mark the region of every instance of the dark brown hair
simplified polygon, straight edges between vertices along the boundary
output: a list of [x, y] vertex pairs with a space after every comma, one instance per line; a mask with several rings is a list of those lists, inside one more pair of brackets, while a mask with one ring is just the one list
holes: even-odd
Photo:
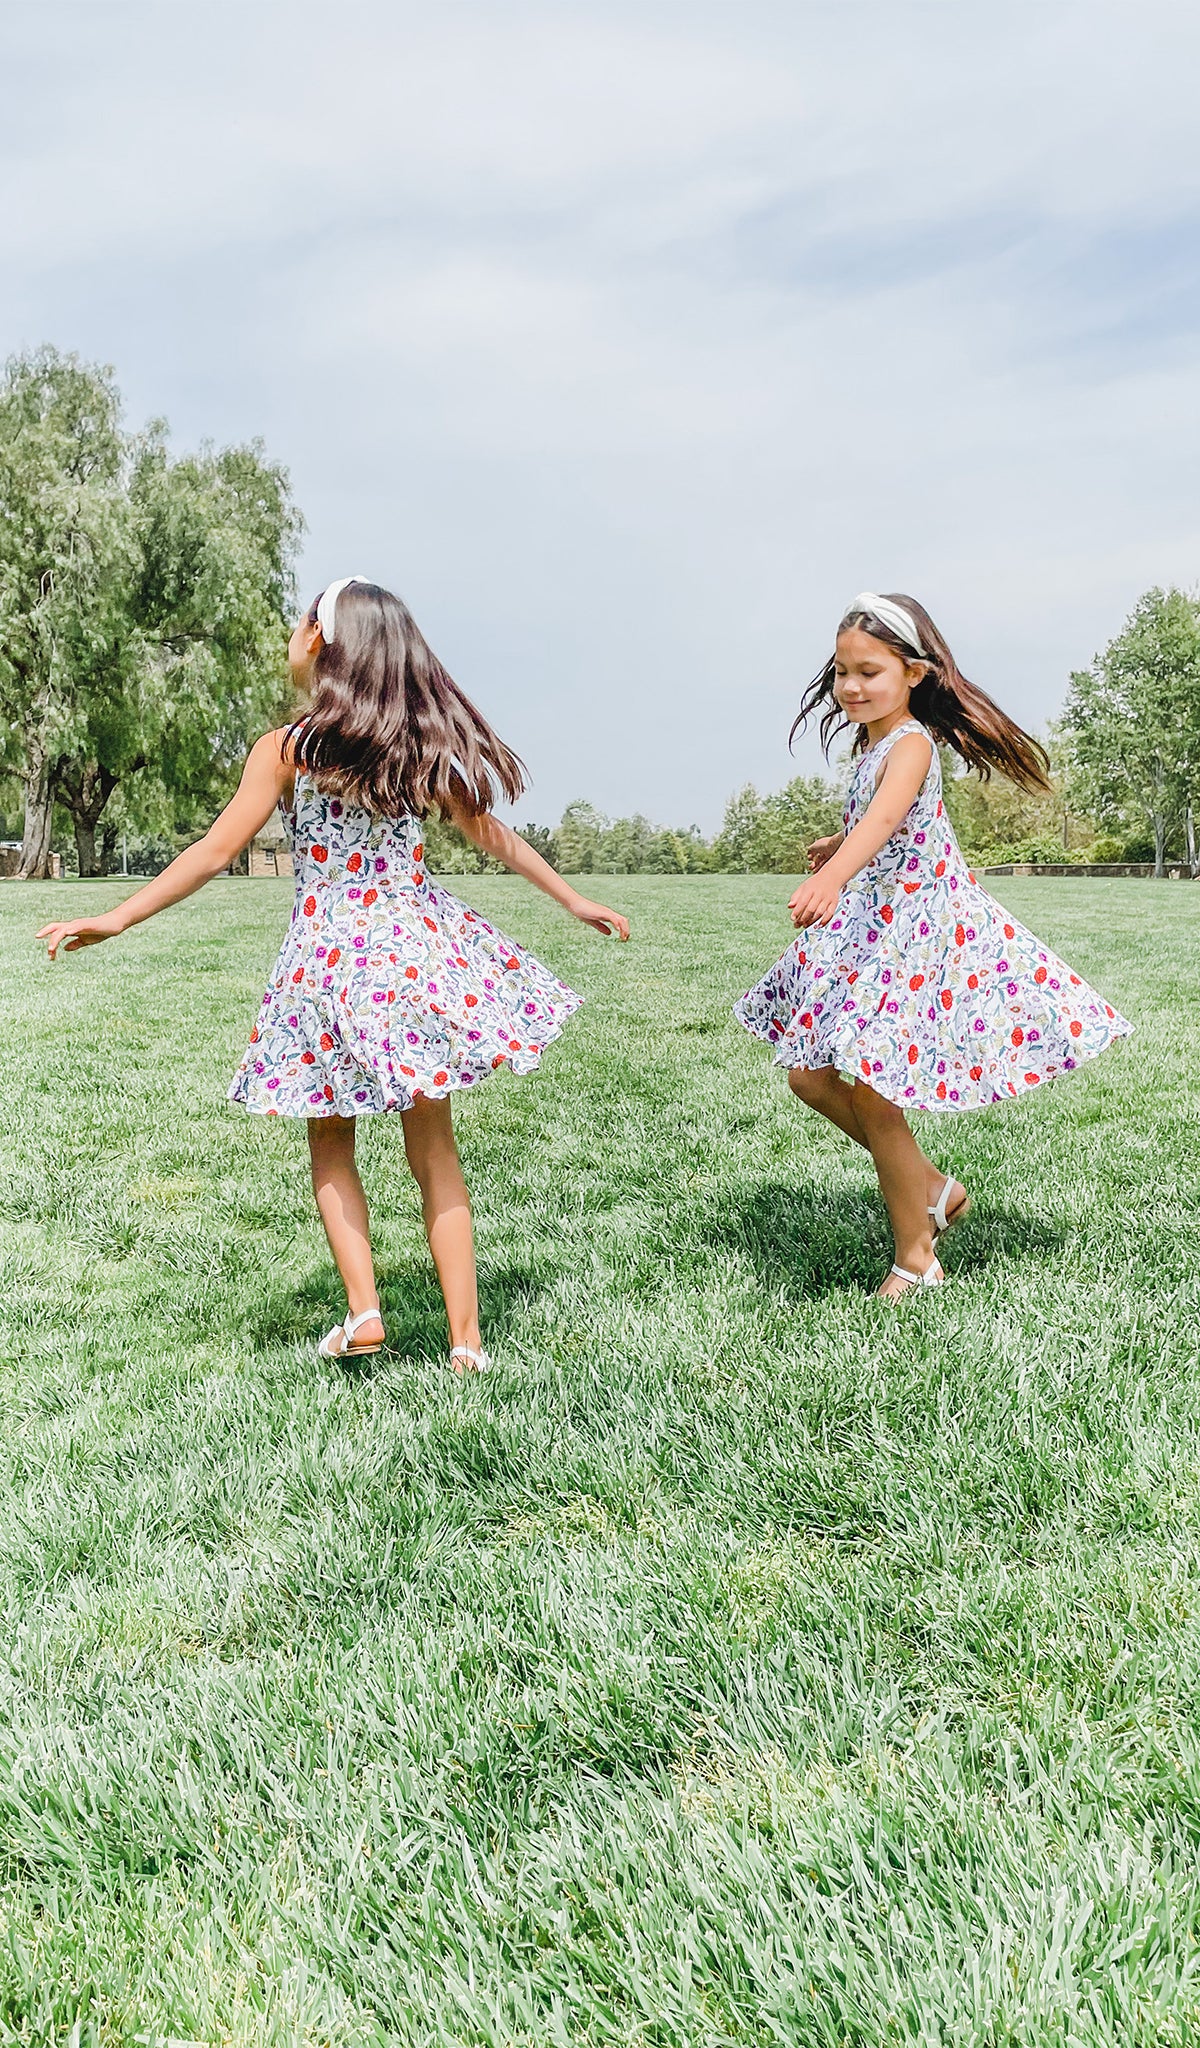
[[[908, 642], [889, 624], [869, 612], [853, 610], [842, 618], [838, 631], [859, 627], [913, 664], [924, 663], [925, 671], [911, 691], [911, 711], [938, 743], [948, 745], [987, 781], [995, 768], [1019, 786], [1031, 790], [1047, 790], [1049, 761], [1044, 749], [1001, 710], [995, 702], [961, 673], [947, 644], [925, 608], [911, 597], [900, 593], [885, 593], [890, 602], [903, 608], [913, 620], [921, 639], [921, 650]], [[826, 705], [818, 729], [826, 752], [831, 736], [848, 724], [833, 696], [837, 657], [833, 654], [808, 687], [789, 737], [790, 744], [819, 706]], [[859, 752], [868, 745], [865, 726], [860, 726], [852, 751]]]
[[[459, 689], [426, 642], [406, 606], [396, 595], [374, 584], [354, 582], [341, 590], [336, 607], [336, 638], [318, 653], [310, 708], [290, 730], [296, 764], [311, 773], [319, 786], [382, 816], [443, 814], [454, 804], [476, 814], [490, 810], [499, 793], [513, 802], [527, 786], [524, 766]], [[317, 599], [306, 616], [317, 624]]]

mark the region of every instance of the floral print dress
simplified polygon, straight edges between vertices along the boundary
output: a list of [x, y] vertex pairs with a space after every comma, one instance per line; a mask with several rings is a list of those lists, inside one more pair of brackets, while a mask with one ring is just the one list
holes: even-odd
[[[907, 816], [881, 850], [846, 886], [830, 925], [808, 927], [733, 1012], [748, 1031], [775, 1047], [775, 1062], [787, 1069], [835, 1067], [904, 1108], [961, 1111], [1009, 1099], [1079, 1065], [1131, 1031], [1131, 1025], [983, 890], [969, 871], [945, 812], [939, 756], [931, 738], [931, 765]], [[862, 754], [854, 773], [843, 818], [847, 832], [860, 820], [874, 796], [877, 778], [891, 746], [908, 731], [930, 736], [916, 720], [898, 726]]]
[[582, 1000], [535, 959], [427, 876], [419, 822], [415, 818], [384, 819], [320, 791], [307, 773], [297, 771], [292, 809], [280, 808], [295, 857], [296, 895], [291, 922], [246, 1053], [228, 1094], [250, 1111], [308, 1118], [407, 1110], [419, 1098], [439, 1098], [474, 1084], [502, 1066], [528, 1073]]

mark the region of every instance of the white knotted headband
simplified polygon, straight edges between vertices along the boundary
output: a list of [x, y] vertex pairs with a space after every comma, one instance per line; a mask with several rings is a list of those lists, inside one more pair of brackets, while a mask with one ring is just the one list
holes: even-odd
[[842, 616], [848, 618], [860, 613], [872, 616], [887, 626], [918, 653], [925, 654], [919, 630], [913, 617], [905, 608], [877, 593], [866, 591], [859, 593]]
[[367, 582], [371, 580], [357, 574], [335, 580], [325, 588], [318, 603], [316, 616], [325, 646], [331, 645], [335, 638], [337, 601], [342, 591], [350, 584]]

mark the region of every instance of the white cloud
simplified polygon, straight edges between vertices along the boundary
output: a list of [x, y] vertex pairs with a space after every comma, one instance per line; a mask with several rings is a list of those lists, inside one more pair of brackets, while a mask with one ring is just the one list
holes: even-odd
[[962, 641], [964, 661], [1021, 715], [1039, 721], [1146, 582], [1196, 576], [1194, 353], [1200, 314], [1181, 255], [1200, 213], [1192, 95], [1200, 22], [1168, 0], [1013, 0], [1002, 10], [952, 0], [659, 4], [306, 4], [56, 7], [4, 25], [13, 108], [0, 162], [0, 235], [11, 346], [47, 337], [116, 362], [136, 411], [164, 411], [187, 439], [261, 432], [293, 469], [312, 530], [305, 577], [314, 584], [360, 560], [402, 586], [441, 651], [534, 763], [541, 816], [581, 790], [607, 805], [711, 822], [733, 783], [787, 774], [784, 737], [800, 682], [819, 664], [840, 602], [864, 581], [917, 589]]

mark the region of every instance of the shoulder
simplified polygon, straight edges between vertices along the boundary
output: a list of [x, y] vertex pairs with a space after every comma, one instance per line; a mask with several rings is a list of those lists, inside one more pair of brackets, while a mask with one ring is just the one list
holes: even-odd
[[295, 745], [295, 728], [287, 727], [274, 729], [262, 735], [251, 747], [246, 764], [247, 770], [262, 778], [270, 777], [275, 781], [279, 795], [290, 794], [296, 770]]
[[884, 772], [902, 769], [906, 771], [920, 769], [922, 774], [926, 773], [935, 753], [934, 744], [929, 734], [922, 728], [915, 728], [899, 734], [888, 750], [883, 765]]

